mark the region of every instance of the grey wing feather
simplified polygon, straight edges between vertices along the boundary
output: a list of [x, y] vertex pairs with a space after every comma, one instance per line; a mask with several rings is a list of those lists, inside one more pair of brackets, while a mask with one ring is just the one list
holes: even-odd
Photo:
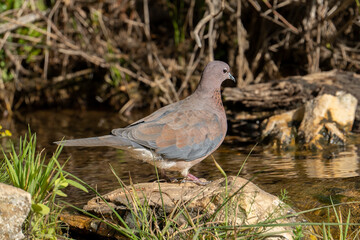
[[54, 142], [54, 143], [59, 145], [61, 144], [64, 146], [83, 146], [87, 147], [102, 146], [109, 146], [119, 148], [131, 146], [134, 147], [140, 147], [139, 145], [134, 142], [133, 142], [128, 139], [112, 135], [104, 135], [106, 136], [76, 139], [60, 141]]

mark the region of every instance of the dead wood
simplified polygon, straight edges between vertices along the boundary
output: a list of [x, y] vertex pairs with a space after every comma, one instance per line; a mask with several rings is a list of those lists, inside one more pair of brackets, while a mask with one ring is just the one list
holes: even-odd
[[[312, 99], [321, 94], [334, 94], [338, 91], [344, 91], [353, 95], [360, 101], [360, 75], [354, 73], [335, 70], [331, 71], [311, 74], [304, 76], [294, 76], [272, 81], [267, 83], [262, 83], [250, 85], [241, 88], [225, 88], [224, 93], [226, 102], [236, 104], [243, 108], [242, 110], [250, 113], [254, 113], [243, 117], [242, 120], [260, 118], [255, 116], [261, 116], [262, 119], [268, 117], [273, 111], [282, 112], [299, 107], [309, 100]], [[360, 121], [360, 107], [358, 104], [356, 114], [356, 120]], [[269, 113], [261, 115], [261, 112]]]

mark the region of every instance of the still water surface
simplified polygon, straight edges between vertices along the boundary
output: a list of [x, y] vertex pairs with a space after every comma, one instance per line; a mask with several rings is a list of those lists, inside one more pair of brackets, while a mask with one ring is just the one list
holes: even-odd
[[[304, 209], [316, 207], [320, 204], [322, 196], [331, 195], [334, 189], [350, 199], [354, 200], [354, 192], [358, 193], [359, 185], [359, 148], [360, 144], [350, 144], [344, 148], [315, 153], [311, 152], [296, 152], [279, 153], [257, 146], [247, 160], [240, 174], [244, 178], [250, 179], [266, 191], [279, 196], [281, 191], [286, 189], [291, 202], [295, 208]], [[120, 119], [118, 114], [112, 112], [96, 111], [88, 111], [84, 112], [71, 110], [51, 111], [46, 110], [17, 115], [11, 119], [2, 119], [0, 124], [13, 132], [14, 141], [26, 133], [29, 125], [32, 131], [36, 132], [39, 150], [45, 148], [49, 156], [57, 147], [51, 143], [64, 137], [68, 139], [104, 135], [109, 133], [111, 129], [125, 126], [129, 124]], [[133, 183], [151, 181], [156, 178], [153, 166], [134, 159], [129, 158], [125, 152], [113, 148], [99, 147], [95, 148], [67, 147], [62, 150], [61, 158], [62, 162], [69, 158], [65, 169], [80, 178], [92, 186], [97, 188], [100, 193], [105, 193], [120, 187], [117, 181], [110, 169], [110, 165], [114, 168], [117, 174], [125, 183], [129, 183], [130, 176]], [[226, 140], [222, 145], [213, 155], [216, 160], [228, 175], [236, 175], [253, 146], [238, 143], [235, 145]], [[215, 166], [211, 157], [198, 164], [189, 171], [196, 176], [212, 180], [223, 177]], [[69, 189], [67, 193], [71, 202], [80, 205], [84, 204], [93, 196], [74, 189]], [[131, 121], [139, 118], [145, 113], [139, 113]]]

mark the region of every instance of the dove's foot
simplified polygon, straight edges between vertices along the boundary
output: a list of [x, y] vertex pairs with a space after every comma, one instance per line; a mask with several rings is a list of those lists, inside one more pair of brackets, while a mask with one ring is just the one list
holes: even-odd
[[195, 176], [189, 173], [188, 174], [185, 179], [182, 180], [182, 182], [192, 182], [198, 185], [200, 185], [204, 186], [210, 183], [210, 181], [206, 181], [204, 182], [199, 179]]

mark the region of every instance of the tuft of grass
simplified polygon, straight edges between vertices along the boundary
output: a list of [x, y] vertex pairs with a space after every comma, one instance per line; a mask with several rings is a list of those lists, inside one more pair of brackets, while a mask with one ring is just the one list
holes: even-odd
[[[335, 216], [336, 221], [336, 225], [326, 225], [325, 222], [322, 226], [322, 234], [324, 239], [328, 239], [330, 240], [337, 239], [341, 240], [356, 239], [360, 239], [359, 233], [360, 233], [359, 224], [355, 224], [356, 227], [357, 225], [357, 229], [352, 232], [348, 230], [354, 225], [351, 221], [351, 210], [349, 209], [346, 216], [346, 220], [344, 222], [343, 217], [344, 216], [345, 216], [341, 210], [341, 205], [343, 204], [334, 204], [334, 203], [331, 198], [331, 205], [327, 207], [327, 212], [329, 221], [330, 223], [330, 218], [331, 216]], [[335, 232], [336, 234], [333, 233]]]
[[4, 158], [4, 167], [6, 170], [6, 181], [12, 185], [31, 193], [32, 203], [31, 210], [24, 225], [24, 233], [33, 239], [55, 239], [61, 228], [58, 218], [62, 208], [58, 205], [56, 201], [58, 197], [66, 197], [66, 194], [61, 190], [71, 185], [87, 192], [86, 188], [77, 182], [68, 178], [68, 174], [63, 169], [65, 162], [62, 166], [58, 160], [62, 147], [58, 147], [50, 159], [46, 159], [44, 151], [36, 152], [36, 134], [32, 134], [29, 130], [29, 134], [20, 139], [18, 149], [12, 142], [10, 151], [6, 153], [2, 150]]
[[4, 161], [0, 160], [0, 182], [3, 183], [7, 182], [8, 179], [8, 175], [6, 173], [6, 163]]

